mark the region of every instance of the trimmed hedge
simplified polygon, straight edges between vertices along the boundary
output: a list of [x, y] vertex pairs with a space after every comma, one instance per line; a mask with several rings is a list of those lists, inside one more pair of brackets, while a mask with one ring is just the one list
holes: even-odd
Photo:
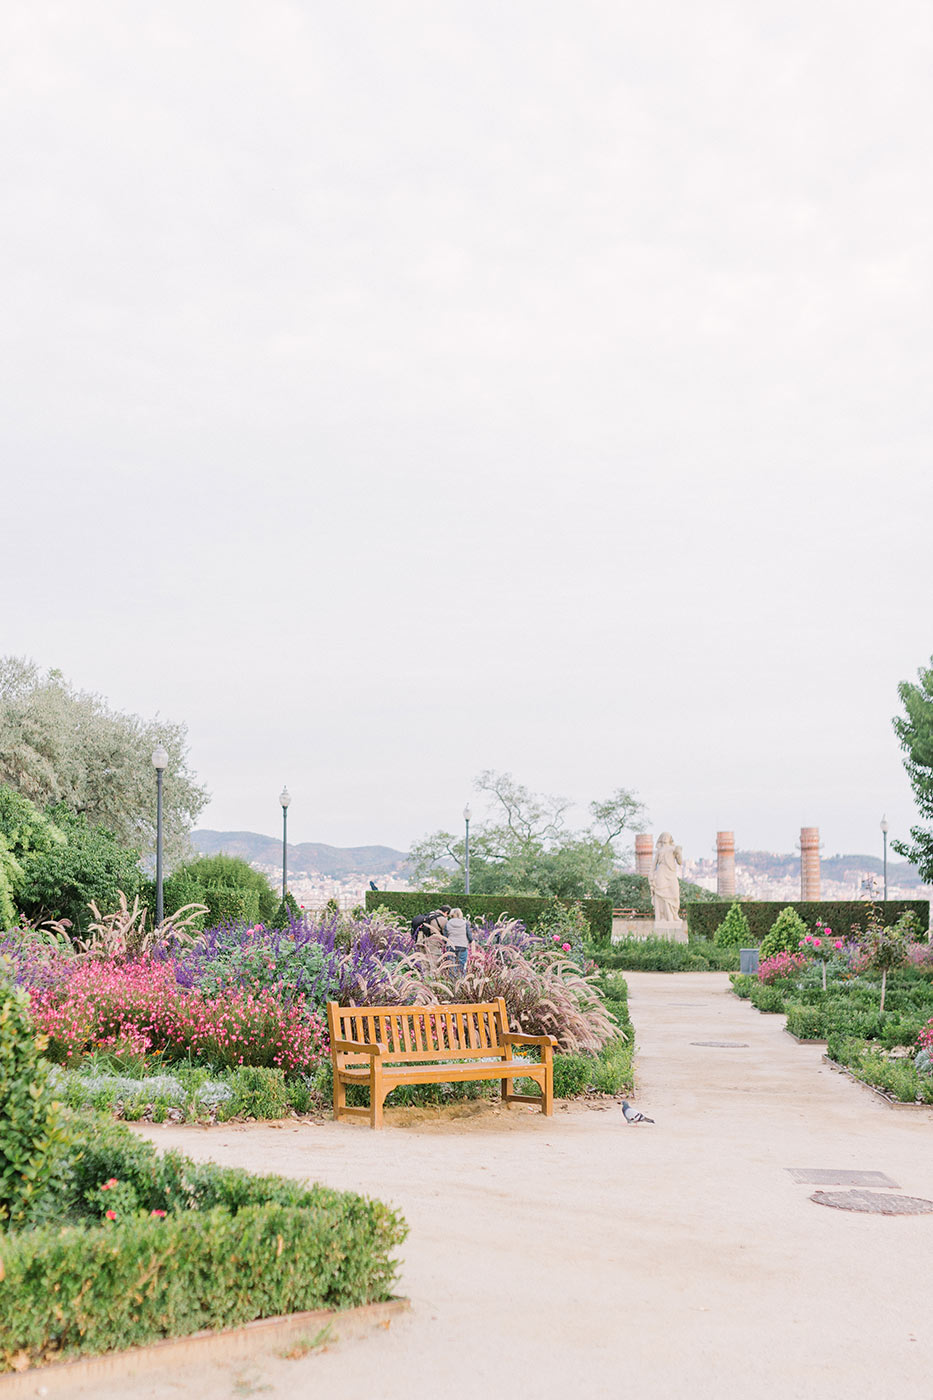
[[[720, 948], [710, 942], [681, 943], [659, 938], [619, 940], [606, 949], [597, 951], [596, 960], [601, 968], [634, 971], [685, 972], [694, 971], [732, 971], [738, 969], [740, 961], [738, 948]], [[720, 911], [726, 906], [719, 905]]]
[[[366, 894], [366, 910], [371, 911], [380, 906], [386, 907], [408, 922], [417, 914], [426, 913], [444, 904], [461, 908], [468, 919], [477, 920], [487, 917], [494, 920], [501, 916], [520, 920], [530, 929], [536, 921], [554, 902], [552, 898], [541, 896], [511, 895], [466, 895], [459, 893], [368, 890]], [[568, 909], [579, 903], [589, 924], [591, 936], [594, 940], [609, 940], [612, 928], [612, 902], [608, 899], [583, 899], [578, 901], [559, 900]]]
[[[241, 1170], [194, 1162], [178, 1153], [158, 1154], [154, 1147], [112, 1121], [97, 1116], [73, 1119], [75, 1157], [61, 1191], [59, 1224], [0, 1237], [4, 1277], [0, 1292], [0, 1371], [79, 1354], [95, 1354], [300, 1310], [350, 1307], [388, 1297], [397, 1272], [390, 1255], [408, 1231], [401, 1217], [379, 1201], [273, 1176], [258, 1177]], [[117, 1222], [87, 1223], [89, 1217], [119, 1197], [101, 1195], [100, 1186], [113, 1177], [138, 1210], [123, 1209]]]
[[[866, 901], [740, 901], [741, 908], [748, 922], [752, 942], [758, 944], [770, 930], [781, 911], [789, 906], [796, 911], [812, 931], [818, 919], [831, 927], [836, 935], [847, 938], [854, 923], [863, 930], [873, 907], [878, 910], [885, 925], [893, 924], [905, 911], [915, 913], [923, 932], [929, 927], [930, 905], [928, 900], [901, 900], [877, 901], [874, 906]], [[723, 904], [689, 902], [684, 906], [690, 939], [712, 938], [724, 915]]]

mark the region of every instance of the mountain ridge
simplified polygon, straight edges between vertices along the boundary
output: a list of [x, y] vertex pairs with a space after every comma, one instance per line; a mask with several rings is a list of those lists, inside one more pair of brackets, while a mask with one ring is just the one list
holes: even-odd
[[[407, 853], [382, 845], [351, 847], [337, 847], [323, 843], [305, 842], [287, 845], [288, 869], [293, 875], [312, 874], [335, 878], [357, 875], [370, 879], [379, 876], [403, 874], [408, 858]], [[226, 854], [243, 858], [252, 864], [281, 868], [282, 839], [247, 831], [221, 831], [202, 829], [191, 833], [190, 841], [199, 855]]]

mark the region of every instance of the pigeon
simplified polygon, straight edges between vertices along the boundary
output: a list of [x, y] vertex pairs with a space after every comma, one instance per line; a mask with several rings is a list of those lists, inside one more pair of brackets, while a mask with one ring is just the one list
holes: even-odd
[[622, 1101], [622, 1110], [625, 1120], [628, 1124], [647, 1123], [654, 1123], [655, 1120], [632, 1108], [628, 1101]]

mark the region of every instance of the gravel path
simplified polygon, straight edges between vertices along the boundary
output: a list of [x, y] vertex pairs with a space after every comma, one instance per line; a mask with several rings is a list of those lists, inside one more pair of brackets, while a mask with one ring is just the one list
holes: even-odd
[[[933, 1216], [881, 1217], [832, 1210], [809, 1201], [814, 1187], [795, 1182], [787, 1167], [883, 1171], [911, 1196], [933, 1199], [933, 1110], [899, 1114], [821, 1063], [820, 1048], [796, 1045], [782, 1030], [783, 1018], [763, 1016], [730, 995], [725, 974], [630, 974], [631, 1008], [639, 1042], [637, 1105], [658, 1120], [656, 1126], [625, 1127], [618, 1108], [564, 1107], [549, 1122], [533, 1111], [471, 1104], [468, 1114], [390, 1113], [381, 1134], [354, 1124], [147, 1128], [153, 1141], [203, 1158], [314, 1179], [379, 1196], [401, 1207], [411, 1226], [399, 1288], [412, 1302], [412, 1313], [382, 1332], [297, 1360], [269, 1358], [92, 1389], [96, 1400], [209, 1400], [260, 1393], [281, 1397], [339, 1396], [341, 1400], [406, 1400], [429, 1391], [452, 1400], [478, 1395], [540, 1400], [584, 1394], [588, 1400], [747, 1400], [845, 1400], [867, 1393], [899, 1400], [929, 1400], [933, 1394]], [[748, 1048], [694, 1045], [695, 1041], [746, 1042]]]

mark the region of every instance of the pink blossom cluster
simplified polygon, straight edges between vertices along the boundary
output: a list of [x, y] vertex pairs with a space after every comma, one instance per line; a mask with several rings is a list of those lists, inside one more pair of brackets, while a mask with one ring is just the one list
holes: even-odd
[[906, 965], [917, 968], [933, 970], [933, 944], [916, 942], [910, 945], [907, 950], [906, 957]]
[[933, 1018], [923, 1028], [919, 1034], [917, 1042], [917, 1050], [928, 1050], [933, 1054]]
[[173, 964], [145, 959], [123, 963], [104, 960], [65, 964], [54, 984], [31, 991], [32, 1013], [37, 1030], [48, 1036], [53, 1055], [71, 1065], [84, 1053], [101, 1045], [129, 1045], [176, 1054], [190, 1053], [218, 1065], [271, 1065], [290, 1071], [311, 1071], [327, 1052], [327, 1037], [322, 1018], [310, 1009], [302, 994], [286, 1001], [275, 988], [227, 990], [222, 996], [210, 997], [198, 989], [178, 985]]
[[809, 961], [806, 955], [802, 953], [791, 953], [782, 951], [761, 962], [758, 972], [758, 980], [762, 983], [769, 985], [778, 980], [799, 974], [805, 970]]

